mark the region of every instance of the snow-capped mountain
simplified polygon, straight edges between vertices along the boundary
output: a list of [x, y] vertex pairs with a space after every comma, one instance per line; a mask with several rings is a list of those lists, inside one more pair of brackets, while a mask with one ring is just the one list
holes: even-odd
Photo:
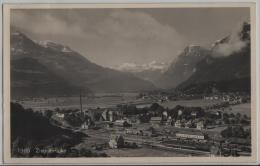
[[114, 69], [121, 71], [129, 72], [133, 72], [133, 73], [137, 72], [148, 71], [146, 70], [154, 71], [158, 70], [162, 72], [166, 70], [169, 64], [162, 62], [152, 61], [152, 62], [145, 64], [128, 63], [124, 63], [118, 66], [114, 67]]
[[128, 63], [124, 63], [116, 67], [114, 67], [114, 69], [125, 72], [131, 73], [137, 77], [141, 79], [149, 81], [153, 83], [154, 84], [156, 84], [156, 80], [160, 77], [162, 73], [166, 71], [169, 66], [169, 64], [164, 62], [151, 61], [150, 63], [144, 64]]

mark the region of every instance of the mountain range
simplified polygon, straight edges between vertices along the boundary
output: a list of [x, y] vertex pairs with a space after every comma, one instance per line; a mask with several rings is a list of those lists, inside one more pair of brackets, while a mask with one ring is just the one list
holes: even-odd
[[198, 60], [196, 64], [192, 65], [196, 69], [191, 75], [176, 86], [171, 88], [180, 90], [186, 93], [211, 93], [212, 89], [216, 89], [223, 92], [229, 92], [227, 91], [238, 92], [245, 92], [250, 93], [250, 88], [251, 82], [250, 73], [250, 23], [245, 22], [242, 26], [239, 32], [233, 34], [220, 40], [213, 44], [211, 49], [206, 52], [208, 52], [202, 59]]
[[250, 92], [250, 23], [244, 22], [239, 31], [226, 36], [212, 44], [212, 48], [206, 48], [196, 45], [190, 45], [185, 48], [181, 54], [168, 65], [156, 62], [152, 62], [146, 65], [124, 64], [116, 68], [106, 68], [92, 62], [69, 47], [50, 41], [34, 41], [13, 27], [11, 29], [11, 94], [14, 96], [42, 96], [77, 95], [81, 92], [87, 93], [106, 92], [136, 92], [163, 89], [161, 90], [180, 91], [191, 94], [196, 93], [209, 93], [214, 89], [225, 92], [230, 91], [237, 91]]
[[105, 92], [122, 92], [145, 91], [155, 89], [154, 84], [136, 77], [130, 73], [122, 72], [112, 69], [103, 67], [93, 63], [75, 51], [66, 46], [49, 41], [43, 42], [37, 42], [32, 40], [24, 34], [18, 31], [16, 28], [12, 27], [11, 32], [11, 93], [14, 97], [19, 96], [43, 96], [72, 95], [79, 94], [80, 90], [86, 93]]
[[197, 45], [188, 45], [167, 67], [165, 66], [160, 70], [150, 69], [148, 68], [141, 70], [139, 66], [137, 71], [134, 64], [131, 66], [131, 70], [127, 70], [140, 78], [150, 81], [157, 87], [169, 91], [179, 90], [188, 93], [200, 93], [209, 92], [213, 89], [217, 89], [221, 91], [237, 91], [250, 92], [250, 23], [244, 22], [241, 26], [241, 28], [222, 38], [213, 43], [211, 48], [207, 48]]

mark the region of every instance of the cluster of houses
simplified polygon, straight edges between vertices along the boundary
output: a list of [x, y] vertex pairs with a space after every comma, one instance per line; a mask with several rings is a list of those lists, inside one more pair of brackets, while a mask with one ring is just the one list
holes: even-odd
[[[145, 139], [151, 137], [155, 137], [159, 135], [158, 139], [159, 138], [169, 143], [173, 141], [172, 143], [179, 143], [192, 142], [205, 143], [209, 140], [207, 135], [204, 129], [210, 126], [206, 126], [206, 125], [204, 120], [200, 118], [199, 114], [193, 109], [190, 113], [191, 118], [186, 119], [181, 115], [188, 114], [183, 109], [179, 109], [176, 113], [177, 117], [174, 115], [170, 116], [166, 109], [159, 116], [155, 116], [151, 117], [148, 125], [138, 125], [140, 122], [139, 115], [124, 115], [121, 109], [110, 108], [112, 109], [92, 109], [94, 110], [89, 109], [81, 112], [84, 117], [87, 117], [83, 123], [80, 127], [82, 129], [88, 129], [92, 127], [100, 126], [100, 128], [114, 128], [111, 130], [124, 129], [122, 130], [118, 130], [117, 134], [111, 134], [109, 140], [106, 144], [111, 148], [122, 148], [126, 147], [135, 148], [137, 147], [136, 143], [132, 142], [133, 143], [126, 142], [124, 136], [131, 135], [140, 136]], [[66, 114], [72, 114], [76, 112], [63, 113], [61, 112], [56, 112], [55, 117], [60, 119], [64, 121]], [[166, 134], [161, 135], [165, 131], [154, 130], [159, 126], [171, 126], [174, 128], [168, 127], [164, 128], [171, 131]], [[211, 111], [211, 113], [216, 115], [220, 117], [219, 121], [223, 121], [223, 115], [221, 111]], [[99, 116], [95, 116], [97, 112], [99, 110]], [[180, 142], [173, 142], [178, 141]]]
[[[140, 119], [138, 115], [131, 115], [126, 116], [122, 114], [124, 113], [118, 109], [107, 109], [101, 110], [99, 114], [100, 116], [95, 117], [95, 113], [97, 113], [97, 112], [96, 108], [95, 110], [87, 110], [82, 112], [82, 117], [85, 117], [83, 122], [81, 126], [82, 129], [88, 129], [91, 127], [95, 127], [99, 126], [100, 128], [123, 127], [131, 127], [133, 123], [134, 124], [138, 125], [140, 123]], [[195, 117], [193, 118], [188, 120], [179, 118], [175, 119], [168, 115], [167, 110], [163, 111], [161, 116], [157, 116], [151, 117], [149, 123], [153, 126], [159, 126], [164, 125], [169, 126], [173, 126], [177, 128], [195, 128], [199, 130], [201, 130], [205, 129], [205, 125], [204, 121], [199, 119], [200, 118], [196, 118], [197, 114], [195, 111], [191, 112], [191, 116]], [[65, 114], [65, 113], [60, 112], [56, 112], [55, 115], [56, 119], [60, 119], [59, 122], [64, 122]], [[178, 110], [178, 116], [182, 115], [182, 110]], [[68, 114], [75, 114], [75, 112], [71, 112]]]
[[179, 119], [177, 120], [172, 119], [170, 115], [167, 119], [168, 120], [163, 120], [163, 118], [161, 117], [151, 117], [150, 123], [154, 126], [162, 125], [173, 126], [177, 128], [195, 128], [199, 130], [201, 130], [205, 129], [205, 124], [203, 120], [196, 119], [192, 120]]
[[240, 95], [218, 95], [214, 94], [216, 95], [203, 96], [203, 99], [206, 100], [220, 100], [224, 102], [228, 102], [231, 105], [239, 104], [247, 102], [249, 99], [250, 101], [249, 97], [244, 96]]
[[[130, 127], [133, 122], [137, 123], [138, 120], [137, 119], [132, 117], [128, 118], [124, 117], [122, 111], [120, 111], [117, 109], [107, 109], [101, 110], [93, 109], [89, 109], [81, 112], [80, 111], [74, 112], [68, 112], [70, 113], [62, 112], [56, 112], [52, 118], [64, 124], [66, 115], [77, 114], [79, 114], [81, 119], [83, 119], [83, 122], [81, 126], [81, 129], [86, 129], [98, 127], [104, 128], [102, 127], [110, 128], [114, 126], [117, 127]], [[96, 116], [97, 114], [98, 112], [98, 116]]]
[[[170, 116], [168, 116], [167, 111], [164, 111], [162, 114], [162, 116], [155, 117], [151, 117], [150, 122], [153, 126], [160, 125], [173, 126], [177, 128], [195, 128], [199, 130], [201, 130], [205, 129], [205, 125], [204, 121], [197, 118], [196, 119], [197, 113], [198, 112], [191, 112], [191, 116], [195, 117], [194, 118], [189, 120], [183, 119], [175, 119]], [[182, 114], [182, 110], [179, 110], [178, 112], [178, 116], [180, 116]]]

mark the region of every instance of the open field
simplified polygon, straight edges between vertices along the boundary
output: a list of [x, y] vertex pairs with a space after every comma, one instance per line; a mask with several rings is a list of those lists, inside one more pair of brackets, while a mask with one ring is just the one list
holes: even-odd
[[161, 106], [162, 104], [162, 106], [170, 108], [170, 109], [176, 107], [178, 105], [187, 106], [198, 107], [202, 107], [209, 106], [214, 104], [221, 103], [221, 100], [207, 100], [199, 99], [195, 99], [193, 100], [183, 100], [171, 101], [163, 103], [160, 103]]
[[[150, 103], [154, 102], [148, 99], [138, 99], [136, 93], [124, 93], [122, 94], [96, 94], [95, 96], [87, 97], [82, 97], [82, 103], [83, 109], [90, 108], [96, 108], [98, 107], [103, 108], [114, 107], [119, 104], [133, 103], [138, 104], [146, 103]], [[21, 104], [26, 108], [32, 108], [35, 110], [43, 110], [48, 109], [52, 110], [58, 107], [58, 108], [75, 109], [79, 109], [80, 107], [80, 97], [57, 97], [55, 98], [38, 98], [23, 100], [14, 100]]]
[[242, 104], [236, 105], [229, 107], [232, 109], [226, 109], [227, 112], [231, 112], [235, 114], [238, 113], [243, 114], [241, 115], [245, 114], [250, 117], [251, 117], [251, 103], [244, 103]]
[[[130, 103], [137, 105], [137, 107], [141, 108], [142, 107], [148, 107], [153, 103], [159, 101], [148, 99], [143, 99], [137, 98], [137, 95], [131, 94], [110, 95], [112, 94], [108, 95], [97, 95], [93, 97], [82, 97], [82, 101], [83, 109], [90, 108], [95, 108], [99, 107], [101, 108], [114, 107], [119, 104], [132, 104]], [[39, 98], [24, 100], [23, 101], [17, 100], [16, 101], [23, 105], [26, 108], [32, 108], [35, 110], [44, 110], [48, 109], [53, 110], [58, 107], [58, 108], [75, 109], [79, 109], [80, 101], [79, 97], [58, 97], [56, 98]], [[202, 107], [222, 102], [219, 100], [212, 100], [214, 101], [207, 100], [198, 99], [194, 100], [185, 100], [173, 101], [169, 101], [162, 103], [158, 103], [165, 107], [172, 108], [173, 108], [178, 105], [187, 106]]]

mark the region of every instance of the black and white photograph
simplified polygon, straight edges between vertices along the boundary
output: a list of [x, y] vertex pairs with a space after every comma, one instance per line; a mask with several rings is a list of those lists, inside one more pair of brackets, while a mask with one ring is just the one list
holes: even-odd
[[4, 78], [8, 77], [4, 90], [10, 96], [6, 100], [9, 110], [5, 110], [5, 119], [8, 124], [7, 138], [8, 156], [12, 159], [29, 158], [95, 158], [99, 159], [136, 158], [179, 158], [183, 160], [201, 157], [208, 159], [222, 159], [250, 161], [256, 154], [255, 144], [256, 138], [254, 124], [256, 123], [255, 92], [255, 38], [253, 34], [255, 29], [254, 5], [246, 3], [242, 5], [198, 6], [161, 6], [130, 5], [95, 7], [77, 7], [48, 5], [48, 7], [39, 5], [8, 7], [6, 28], [4, 34], [6, 43], [4, 58]]

